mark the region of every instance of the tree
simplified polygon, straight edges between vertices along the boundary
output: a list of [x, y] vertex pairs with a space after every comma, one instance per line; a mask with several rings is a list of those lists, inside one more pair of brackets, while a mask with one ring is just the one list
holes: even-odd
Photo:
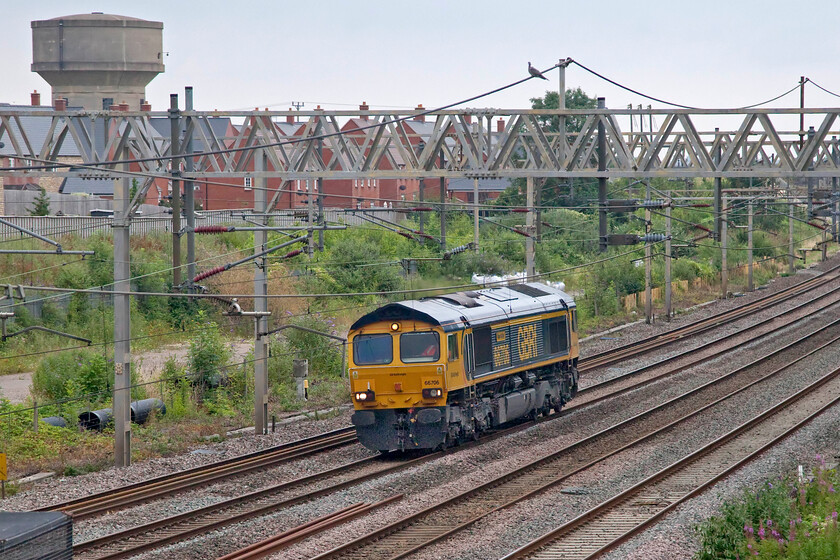
[[[565, 104], [567, 109], [592, 109], [597, 107], [597, 99], [593, 97], [589, 97], [580, 87], [573, 89], [567, 89], [565, 96]], [[550, 110], [559, 108], [559, 93], [556, 91], [547, 91], [544, 97], [540, 98], [531, 98], [532, 109], [546, 109]], [[567, 133], [576, 133], [580, 131], [585, 121], [585, 116], [579, 115], [575, 116], [567, 116], [565, 129]], [[540, 118], [544, 130], [555, 133], [559, 131], [559, 117]]]
[[[590, 198], [597, 193], [597, 184], [591, 180], [577, 180], [573, 183], [568, 180], [561, 180], [557, 178], [548, 178], [535, 186], [541, 189], [543, 206], [574, 206], [581, 200]], [[516, 179], [511, 186], [497, 198], [496, 204], [504, 206], [517, 206], [525, 204], [525, 179]], [[591, 109], [597, 107], [597, 98], [589, 97], [580, 87], [573, 89], [568, 89], [565, 93], [565, 103], [567, 109]], [[559, 93], [555, 91], [547, 91], [543, 98], [530, 98], [532, 109], [544, 110], [559, 109]], [[579, 133], [585, 121], [585, 115], [567, 116], [565, 126], [567, 134]], [[557, 133], [559, 129], [559, 117], [539, 117], [542, 129], [549, 133]]]
[[45, 189], [41, 188], [38, 196], [33, 201], [34, 205], [33, 208], [28, 210], [29, 214], [33, 216], [46, 216], [50, 214], [50, 200], [46, 193]]

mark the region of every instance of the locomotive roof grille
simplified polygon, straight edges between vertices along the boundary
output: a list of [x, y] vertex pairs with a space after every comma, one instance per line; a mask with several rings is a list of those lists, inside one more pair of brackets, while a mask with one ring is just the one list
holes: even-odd
[[509, 289], [529, 296], [536, 297], [544, 296], [549, 295], [549, 293], [531, 285], [525, 284], [519, 284], [515, 285], [509, 286]]

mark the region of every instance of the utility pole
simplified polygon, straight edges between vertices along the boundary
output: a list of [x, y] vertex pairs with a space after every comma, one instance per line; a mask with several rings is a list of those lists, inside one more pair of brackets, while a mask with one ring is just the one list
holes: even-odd
[[[268, 420], [267, 338], [260, 335], [268, 331], [268, 321], [266, 315], [257, 315], [255, 322], [255, 339], [254, 360], [255, 382], [255, 411], [254, 416], [255, 434], [262, 435], [267, 433]], [[266, 156], [263, 149], [257, 149], [255, 155], [255, 169], [254, 210], [257, 215], [257, 220], [263, 227], [267, 225], [267, 207], [266, 178], [261, 174], [266, 168]], [[268, 312], [267, 303], [267, 260], [264, 255], [255, 259], [254, 278], [254, 311], [259, 314]], [[254, 247], [255, 255], [264, 252], [267, 248], [267, 231], [263, 229], [254, 232]]]
[[[316, 181], [318, 216], [317, 223], [320, 228], [318, 232], [318, 252], [324, 252], [324, 234], [325, 218], [324, 211], [323, 188], [323, 177], [318, 177]], [[323, 163], [323, 139], [319, 138], [317, 142], [317, 148], [319, 160]]]
[[473, 185], [473, 203], [474, 249], [473, 247], [474, 252], [479, 252], [479, 202], [478, 204], [479, 196], [479, 182], [478, 178], [474, 178]]
[[728, 273], [727, 250], [728, 233], [727, 214], [726, 203], [727, 205], [727, 198], [722, 195], [721, 224], [721, 255], [722, 259], [721, 270], [721, 281], [722, 299], [726, 299], [728, 292]]
[[[645, 318], [646, 324], [652, 324], [652, 312], [653, 308], [652, 297], [652, 247], [650, 242], [645, 242]], [[649, 207], [645, 207], [645, 234], [648, 235], [651, 233], [651, 212]], [[650, 181], [646, 179], [646, 201], [651, 201], [651, 194]]]
[[[178, 287], [181, 283], [181, 277], [180, 230], [181, 226], [180, 215], [181, 210], [180, 197], [180, 183], [178, 179], [180, 175], [180, 158], [173, 157], [171, 161], [171, 173], [172, 177], [170, 190], [172, 213], [172, 232], [173, 286]], [[170, 151], [173, 156], [180, 154], [180, 111], [178, 107], [178, 94], [170, 94], [170, 107], [169, 111], [170, 125]]]
[[535, 188], [535, 206], [534, 210], [535, 216], [535, 230], [536, 242], [539, 243], [542, 241], [542, 214], [541, 210], [542, 202], [542, 192], [545, 185], [545, 179], [541, 179], [539, 183], [539, 188]]
[[[115, 370], [113, 400], [113, 410], [115, 422], [115, 467], [125, 467], [131, 464], [130, 388], [131, 384], [130, 331], [130, 296], [123, 294], [130, 291], [130, 247], [129, 243], [131, 218], [130, 211], [130, 177], [125, 176], [115, 182], [113, 231], [114, 247], [114, 362]], [[118, 159], [127, 159], [129, 154], [127, 147], [122, 154], [116, 154]], [[119, 164], [123, 171], [128, 171], [128, 164]]]
[[[600, 252], [607, 252], [607, 211], [606, 207], [607, 189], [607, 178], [602, 176], [598, 178], [599, 223], [599, 246]], [[597, 146], [598, 160], [598, 171], [606, 171], [606, 145], [605, 128], [602, 120], [599, 119], [598, 126], [598, 142]], [[597, 100], [597, 109], [605, 109], [605, 98], [599, 97]]]
[[[558, 69], [558, 76], [559, 80], [558, 89], [559, 96], [558, 103], [558, 110], [566, 110], [565, 96], [566, 86], [566, 77], [565, 72], [567, 64], [566, 60], [560, 59]], [[566, 140], [566, 118], [563, 114], [558, 117], [558, 131], [559, 137], [557, 158], [561, 162], [565, 162]]]
[[307, 243], [307, 253], [310, 259], [312, 259], [314, 255], [314, 233], [313, 226], [315, 218], [314, 209], [314, 204], [312, 188], [312, 179], [306, 179], [307, 205], [307, 222], [308, 226], [307, 235], [308, 236]]
[[789, 255], [788, 259], [789, 267], [789, 274], [794, 275], [794, 204], [791, 184], [788, 180], [787, 185], [788, 213], [789, 245]]
[[[714, 217], [715, 221], [714, 226], [714, 233], [719, 241], [721, 238], [721, 214], [723, 205], [721, 200], [722, 194], [722, 188], [721, 179], [719, 176], [714, 178]], [[719, 165], [722, 157], [718, 133], [720, 128], [715, 128], [715, 140], [716, 146], [714, 150], [713, 161], [716, 169]]]
[[[440, 245], [442, 253], [446, 251], [446, 197], [445, 178], [441, 176], [439, 180], [440, 194]], [[444, 152], [440, 149], [440, 164], [442, 170], [445, 165]]]
[[753, 268], [754, 264], [753, 257], [753, 228], [754, 206], [754, 202], [750, 198], [748, 206], [748, 223], [747, 227], [748, 247], [748, 267], [747, 290], [750, 292], [754, 291], [754, 272]]
[[835, 243], [840, 242], [838, 238], [838, 218], [840, 215], [840, 197], [837, 192], [838, 186], [838, 181], [837, 177], [832, 177], [832, 193], [831, 197], [832, 217], [832, 238]]
[[799, 138], [799, 147], [800, 151], [804, 148], [804, 118], [805, 96], [805, 77], [801, 75], [800, 80], [800, 109], [803, 110], [800, 114]]
[[[840, 202], [840, 197], [838, 194], [838, 177], [832, 177], [832, 190], [830, 200], [831, 205], [832, 229], [832, 238], [835, 243], [840, 242], [838, 238], [838, 216], [840, 216], [840, 208], [838, 202]], [[831, 152], [833, 161], [836, 167], [838, 163], [837, 136], [832, 136], [832, 148]]]
[[[422, 177], [419, 181], [419, 187], [418, 192], [419, 196], [419, 200], [418, 200], [420, 207], [423, 207], [424, 199], [425, 181]], [[420, 210], [419, 215], [419, 230], [422, 235], [424, 233], [425, 219], [425, 212]], [[422, 245], [426, 239], [421, 235], [420, 240]]]
[[665, 210], [666, 214], [666, 221], [665, 260], [665, 312], [666, 320], [670, 322], [672, 314], [672, 276], [671, 272], [672, 258], [671, 233], [671, 218], [672, 194], [669, 190], [666, 201], [667, 205]]
[[[191, 292], [193, 287], [193, 279], [196, 275], [195, 250], [195, 217], [194, 182], [188, 179], [184, 183], [184, 196], [187, 243], [187, 274], [186, 283]], [[186, 126], [185, 150], [186, 154], [185, 169], [187, 176], [191, 175], [194, 169], [192, 117], [187, 117]], [[185, 90], [185, 111], [193, 111], [193, 89], [190, 85]]]
[[528, 235], [525, 240], [526, 272], [526, 277], [528, 281], [534, 281], [536, 275], [535, 266], [534, 226], [534, 214], [533, 210], [534, 204], [534, 179], [531, 175], [526, 178], [526, 208], [528, 211], [526, 214], [526, 231]]

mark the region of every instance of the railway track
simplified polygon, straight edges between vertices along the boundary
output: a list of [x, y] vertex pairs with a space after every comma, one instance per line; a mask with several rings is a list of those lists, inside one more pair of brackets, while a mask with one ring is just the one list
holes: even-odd
[[[245, 520], [281, 510], [328, 495], [372, 479], [414, 467], [439, 458], [446, 452], [437, 452], [406, 460], [402, 457], [391, 458], [374, 456], [362, 459], [292, 481], [279, 484], [201, 508], [79, 543], [73, 546], [75, 560], [114, 560], [128, 557], [186, 539]], [[479, 445], [529, 427], [533, 424], [529, 422], [496, 432], [479, 441], [465, 444], [464, 448]]]
[[[766, 336], [775, 334], [779, 328], [802, 326], [813, 320], [812, 313], [791, 321], [790, 316], [807, 311], [809, 307], [822, 300], [840, 295], [840, 286], [813, 299], [781, 312], [769, 318], [719, 338], [669, 356], [661, 360], [653, 362], [598, 383], [581, 388], [573, 400], [565, 405], [562, 415], [578, 408], [591, 405], [643, 387], [713, 359], [720, 357], [742, 345], [755, 342]], [[823, 305], [822, 309], [829, 309], [840, 304], [840, 297]], [[697, 354], [718, 345], [722, 347], [700, 357], [691, 357]], [[767, 330], [749, 338], [738, 340], [743, 335], [752, 331], [762, 331]], [[663, 368], [667, 368], [659, 373], [650, 373]]]
[[802, 345], [813, 339], [814, 335], [808, 335], [786, 349], [789, 354], [799, 357], [782, 367], [767, 373], [763, 364], [768, 358], [763, 358], [669, 401], [520, 468], [388, 525], [316, 557], [317, 560], [356, 559], [372, 560], [401, 558], [461, 531], [484, 517], [537, 494], [584, 470], [593, 468], [604, 459], [647, 441], [702, 413], [713, 414], [715, 406], [783, 373], [796, 376], [796, 363], [832, 345], [840, 345], [840, 319], [821, 332], [831, 332], [826, 338], [803, 353]]
[[756, 418], [629, 489], [505, 557], [505, 560], [523, 559], [544, 560], [580, 560], [597, 557], [638, 534], [680, 504], [697, 495], [714, 483], [744, 465], [759, 454], [773, 446], [829, 408], [840, 401], [840, 367]]
[[838, 278], [839, 265], [818, 276], [775, 293], [766, 296], [734, 309], [728, 310], [691, 324], [674, 329], [667, 332], [655, 335], [612, 349], [581, 358], [578, 369], [583, 372], [624, 360], [632, 356], [638, 356], [680, 339], [700, 334], [709, 330], [740, 319], [773, 306], [781, 302], [806, 293]]
[[254, 560], [268, 556], [299, 541], [340, 524], [366, 514], [375, 509], [389, 504], [402, 498], [402, 493], [373, 504], [357, 503], [330, 514], [321, 517], [299, 526], [281, 533], [259, 542], [228, 554], [216, 560]]
[[159, 477], [58, 504], [47, 506], [35, 511], [59, 511], [71, 515], [76, 521], [106, 512], [110, 512], [164, 496], [169, 496], [202, 485], [263, 469], [276, 466], [286, 462], [299, 459], [352, 443], [357, 441], [353, 426], [340, 429], [237, 457]]

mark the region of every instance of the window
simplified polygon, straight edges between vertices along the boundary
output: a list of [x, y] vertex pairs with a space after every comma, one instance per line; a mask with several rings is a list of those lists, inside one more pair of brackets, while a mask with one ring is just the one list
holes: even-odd
[[371, 335], [360, 335], [355, 337], [353, 341], [353, 358], [356, 365], [367, 365], [388, 364], [392, 362], [393, 354], [393, 349], [392, 338], [390, 334], [373, 334]]
[[571, 324], [571, 328], [572, 332], [577, 332], [577, 319], [576, 308], [571, 311], [572, 320]]
[[492, 361], [492, 352], [491, 331], [490, 327], [481, 327], [483, 328], [474, 329], [473, 333], [474, 337], [475, 366], [478, 370], [484, 365], [489, 372]]
[[431, 331], [421, 332], [405, 333], [400, 336], [400, 357], [403, 362], [407, 363], [430, 362], [438, 361], [440, 357], [440, 346], [438, 333]]
[[251, 190], [253, 185], [253, 181], [252, 177], [245, 177], [244, 180], [244, 190]]
[[463, 345], [464, 350], [463, 351], [464, 355], [465, 369], [469, 377], [475, 368], [475, 364], [473, 352], [473, 336], [471, 333], [464, 336]]
[[448, 356], [448, 361], [452, 362], [457, 360], [459, 356], [458, 347], [457, 334], [449, 334], [447, 338]]
[[550, 321], [548, 325], [549, 329], [549, 343], [550, 353], [553, 354], [568, 351], [568, 342], [566, 318], [562, 317]]

